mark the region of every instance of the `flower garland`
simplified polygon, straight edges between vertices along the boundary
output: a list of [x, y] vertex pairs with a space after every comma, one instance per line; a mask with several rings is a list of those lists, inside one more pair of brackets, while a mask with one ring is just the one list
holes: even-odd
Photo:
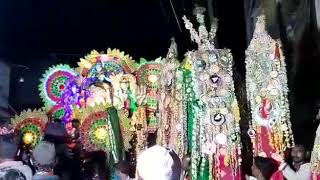
[[186, 134], [187, 144], [187, 153], [191, 155], [191, 169], [190, 171], [191, 179], [198, 179], [198, 174], [200, 162], [200, 153], [199, 132], [199, 126], [200, 122], [199, 121], [200, 117], [199, 110], [199, 104], [197, 103], [196, 94], [194, 90], [194, 86], [196, 85], [193, 80], [192, 67], [192, 63], [191, 58], [189, 53], [187, 53], [181, 69], [183, 73], [183, 82], [184, 86], [183, 87], [185, 95], [183, 101], [183, 108], [185, 116], [184, 117], [184, 122], [187, 122], [186, 127], [187, 136]]

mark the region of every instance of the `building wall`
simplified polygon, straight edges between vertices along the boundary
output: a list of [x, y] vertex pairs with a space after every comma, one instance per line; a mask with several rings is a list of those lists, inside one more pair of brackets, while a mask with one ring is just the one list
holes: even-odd
[[0, 94], [0, 108], [7, 108], [8, 106], [9, 91], [10, 83], [10, 68], [8, 64], [3, 60], [5, 59], [0, 59]]

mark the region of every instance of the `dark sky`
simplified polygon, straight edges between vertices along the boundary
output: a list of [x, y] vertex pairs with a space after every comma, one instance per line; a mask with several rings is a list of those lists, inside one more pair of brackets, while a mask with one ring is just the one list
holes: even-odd
[[[131, 54], [139, 57], [142, 56], [153, 57], [157, 54], [161, 55], [165, 52], [169, 42], [173, 27], [168, 20], [164, 11], [164, 6], [158, 1], [139, 1], [107, 0], [100, 1], [96, 0], [91, 1], [71, 0], [57, 0], [35, 1], [28, 0], [14, 1], [6, 1], [2, 0], [0, 6], [1, 16], [3, 24], [0, 29], [2, 37], [1, 38], [1, 55], [13, 57], [44, 53], [84, 54], [93, 49], [101, 49], [109, 47], [119, 48]], [[145, 48], [149, 48], [147, 52]]]
[[[175, 36], [178, 42], [182, 53], [187, 49], [192, 48], [188, 33], [184, 29], [184, 25], [181, 19], [183, 15], [187, 15], [191, 18], [193, 4], [191, 0], [178, 0], [172, 1], [182, 30], [181, 33], [179, 29], [171, 7], [169, 0], [143, 0], [139, 1], [121, 0], [48, 0], [43, 1], [37, 0], [10, 0], [12, 1], [0, 0], [0, 41], [0, 56], [11, 57], [15, 60], [20, 59], [16, 57], [32, 56], [36, 54], [58, 53], [63, 54], [84, 54], [93, 49], [103, 50], [108, 47], [118, 48], [125, 51], [137, 59], [141, 57], [154, 58], [165, 55], [170, 42], [170, 37]], [[218, 35], [222, 37], [218, 40], [230, 47], [238, 44], [238, 39], [245, 40], [245, 32], [242, 1], [235, 3], [230, 8], [228, 2], [220, 0], [216, 2], [215, 9], [220, 10], [214, 13], [219, 16], [220, 21], [219, 24], [223, 30]], [[237, 31], [234, 31], [233, 27], [237, 27]]]
[[[160, 56], [165, 56], [170, 44], [170, 38], [174, 36], [178, 44], [181, 60], [186, 51], [196, 47], [191, 43], [189, 32], [185, 30], [182, 18], [186, 14], [190, 19], [194, 19], [192, 13], [193, 5], [191, 0], [176, 0], [172, 2], [180, 24], [180, 31], [169, 0], [143, 0], [139, 1], [121, 0], [49, 0], [42, 1], [36, 0], [15, 0], [9, 1], [1, 0], [0, 5], [0, 57], [4, 57], [12, 63], [25, 65], [30, 67], [31, 71], [26, 71], [15, 67], [12, 74], [11, 97], [12, 103], [21, 106], [32, 106], [39, 104], [38, 90], [35, 86], [45, 69], [54, 64], [61, 63], [68, 63], [75, 67], [78, 60], [93, 49], [100, 51], [109, 48], [117, 48], [129, 54], [135, 59], [142, 57], [149, 59], [154, 59]], [[221, 46], [233, 49], [234, 59], [243, 67], [245, 43], [245, 31], [242, 0], [230, 7], [225, 0], [218, 0], [215, 5], [215, 13], [219, 19], [218, 39]], [[24, 84], [16, 82], [21, 76], [25, 76], [26, 80]], [[25, 90], [32, 93], [29, 98], [23, 98]], [[236, 26], [237, 31], [233, 31]]]

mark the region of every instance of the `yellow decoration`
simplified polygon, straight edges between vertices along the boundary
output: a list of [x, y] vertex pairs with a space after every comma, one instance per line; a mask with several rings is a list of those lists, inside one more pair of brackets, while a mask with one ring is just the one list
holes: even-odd
[[106, 128], [99, 128], [94, 132], [94, 136], [95, 135], [97, 139], [102, 140], [104, 140], [107, 136], [108, 132], [107, 132]]
[[155, 83], [158, 79], [159, 78], [155, 75], [153, 74], [148, 76], [148, 81], [152, 83]]
[[34, 135], [31, 133], [28, 132], [24, 134], [23, 137], [23, 142], [27, 145], [32, 144], [35, 139]]
[[192, 61], [190, 55], [191, 54], [186, 54], [186, 56], [183, 63], [183, 68], [187, 70], [191, 70], [192, 68]]
[[115, 58], [122, 67], [126, 66], [130, 69], [127, 69], [131, 72], [135, 72], [137, 70], [136, 67], [135, 62], [129, 55], [125, 55], [125, 53], [117, 49], [112, 49], [108, 48], [106, 55], [105, 53], [99, 53], [99, 52], [95, 50], [91, 51], [92, 52], [79, 60], [81, 61], [77, 63], [79, 67], [77, 70], [80, 74], [85, 69], [90, 69], [97, 63], [98, 57], [102, 57], [111, 58], [109, 59]]

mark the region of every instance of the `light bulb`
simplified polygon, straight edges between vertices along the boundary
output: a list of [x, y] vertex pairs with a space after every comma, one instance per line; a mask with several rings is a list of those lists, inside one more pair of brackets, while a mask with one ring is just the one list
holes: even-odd
[[19, 80], [20, 83], [23, 83], [24, 82], [24, 78], [22, 77], [20, 77]]
[[34, 139], [34, 135], [31, 133], [25, 133], [23, 137], [23, 142], [28, 145], [32, 143]]

